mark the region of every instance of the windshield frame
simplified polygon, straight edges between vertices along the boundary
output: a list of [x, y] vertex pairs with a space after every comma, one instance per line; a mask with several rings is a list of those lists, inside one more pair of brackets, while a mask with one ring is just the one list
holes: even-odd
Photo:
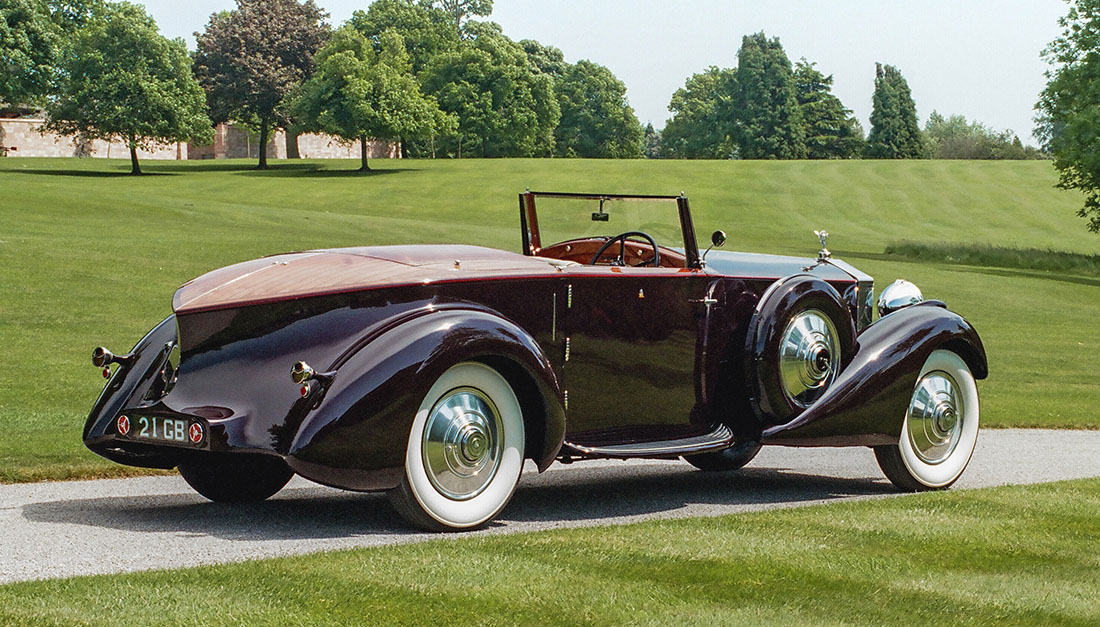
[[687, 197], [682, 193], [677, 196], [609, 194], [557, 192], [537, 192], [528, 190], [519, 194], [519, 201], [521, 228], [523, 243], [523, 254], [527, 256], [537, 256], [543, 247], [540, 234], [536, 206], [536, 197], [576, 199], [601, 201], [601, 208], [604, 201], [663, 201], [676, 202], [687, 267], [697, 269], [702, 267], [699, 251]]

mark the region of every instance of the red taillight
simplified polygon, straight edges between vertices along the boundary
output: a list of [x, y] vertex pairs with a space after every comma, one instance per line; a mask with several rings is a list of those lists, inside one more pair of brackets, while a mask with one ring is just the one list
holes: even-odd
[[307, 385], [302, 385], [300, 389], [300, 393], [302, 397], [305, 397], [309, 395], [310, 391], [310, 387]]

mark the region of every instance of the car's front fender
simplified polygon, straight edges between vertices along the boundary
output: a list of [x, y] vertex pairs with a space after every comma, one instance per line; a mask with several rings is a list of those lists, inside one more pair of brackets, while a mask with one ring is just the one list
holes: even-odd
[[930, 354], [937, 349], [947, 349], [958, 353], [966, 362], [975, 378], [983, 380], [989, 373], [984, 348], [976, 331], [964, 318], [944, 308], [942, 303], [930, 301], [889, 314], [869, 327], [859, 336], [857, 349], [852, 359], [824, 395], [790, 422], [767, 429], [763, 435], [764, 443], [812, 445], [897, 444], [905, 415], [919, 371]]
[[410, 429], [417, 410], [430, 386], [447, 368], [461, 361], [478, 360], [497, 368], [512, 385], [523, 407], [528, 431], [528, 453], [542, 469], [551, 463], [560, 448], [565, 428], [562, 390], [550, 363], [536, 341], [520, 327], [492, 311], [478, 306], [465, 305], [433, 306], [411, 314], [341, 358], [334, 369], [335, 375], [319, 404], [305, 415], [288, 451], [288, 463], [304, 477], [347, 489], [386, 489], [399, 483]]

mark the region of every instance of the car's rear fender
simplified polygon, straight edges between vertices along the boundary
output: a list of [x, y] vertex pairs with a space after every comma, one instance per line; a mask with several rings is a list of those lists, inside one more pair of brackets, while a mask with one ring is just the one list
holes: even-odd
[[119, 463], [156, 468], [172, 468], [175, 464], [175, 458], [169, 452], [156, 447], [143, 447], [139, 445], [128, 451], [113, 448], [115, 421], [122, 409], [140, 398], [149, 390], [160, 371], [173, 343], [177, 341], [175, 315], [167, 317], [145, 335], [131, 350], [132, 360], [119, 365], [104, 388], [86, 420], [82, 436], [85, 444], [90, 450]]
[[497, 369], [510, 382], [520, 401], [527, 429], [527, 454], [543, 469], [551, 464], [561, 446], [565, 429], [563, 398], [558, 378], [537, 342], [519, 326], [490, 310], [477, 305], [435, 306], [410, 316], [341, 357], [334, 369], [335, 375], [319, 404], [305, 415], [289, 449], [288, 462], [299, 473], [316, 481], [350, 489], [383, 489], [395, 486], [400, 479], [409, 432], [416, 412], [430, 386], [447, 368], [461, 361], [481, 361]]
[[872, 445], [897, 443], [917, 376], [928, 356], [937, 349], [951, 350], [962, 356], [977, 380], [989, 375], [984, 347], [976, 331], [964, 318], [948, 310], [939, 301], [929, 301], [890, 314], [871, 325], [858, 337], [857, 349], [850, 362], [822, 397], [791, 421], [765, 430], [763, 436], [764, 443], [799, 445]]

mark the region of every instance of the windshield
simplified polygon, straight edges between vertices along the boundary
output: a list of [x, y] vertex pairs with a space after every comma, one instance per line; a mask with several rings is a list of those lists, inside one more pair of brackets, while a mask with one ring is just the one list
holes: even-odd
[[545, 247], [565, 241], [582, 238], [609, 237], [632, 231], [640, 231], [652, 236], [659, 246], [681, 249], [684, 245], [677, 202], [669, 199], [628, 199], [606, 198], [602, 200], [594, 198], [565, 198], [540, 196], [538, 200], [537, 218], [541, 246]]

